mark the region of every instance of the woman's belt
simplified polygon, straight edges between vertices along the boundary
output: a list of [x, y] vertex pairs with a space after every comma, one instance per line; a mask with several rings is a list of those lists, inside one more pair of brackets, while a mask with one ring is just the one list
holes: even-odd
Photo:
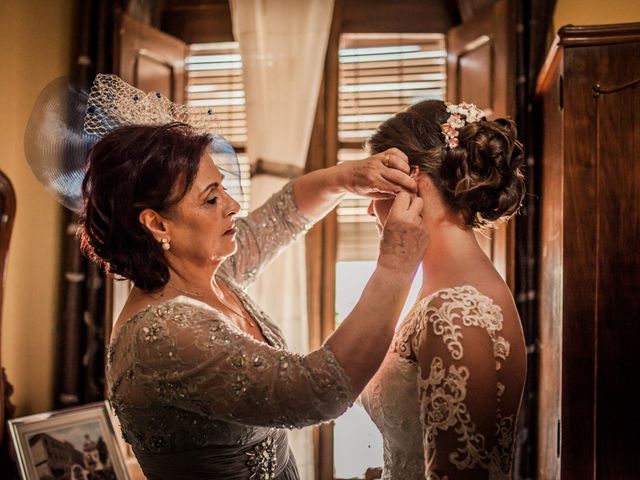
[[208, 479], [231, 480], [267, 480], [277, 478], [289, 464], [289, 450], [286, 431], [278, 430], [272, 434], [254, 443], [240, 446], [214, 446], [188, 451], [161, 453], [154, 453], [134, 451], [147, 480], [171, 480], [186, 479], [201, 480]]

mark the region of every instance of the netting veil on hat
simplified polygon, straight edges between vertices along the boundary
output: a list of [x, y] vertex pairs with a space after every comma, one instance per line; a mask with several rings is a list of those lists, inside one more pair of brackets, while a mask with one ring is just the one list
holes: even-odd
[[46, 86], [37, 98], [25, 131], [25, 152], [27, 160], [39, 181], [67, 208], [78, 212], [82, 207], [81, 187], [90, 150], [104, 135], [119, 127], [127, 125], [162, 125], [174, 122], [188, 123], [197, 133], [207, 133], [213, 135], [209, 151], [216, 165], [225, 175], [224, 183], [229, 193], [239, 199], [242, 195], [240, 168], [235, 152], [230, 144], [220, 135], [216, 133], [217, 127], [212, 109], [205, 107], [191, 107], [174, 103], [159, 92], [146, 93], [128, 84], [115, 75], [97, 74], [89, 93], [74, 87], [67, 77], [58, 78]]

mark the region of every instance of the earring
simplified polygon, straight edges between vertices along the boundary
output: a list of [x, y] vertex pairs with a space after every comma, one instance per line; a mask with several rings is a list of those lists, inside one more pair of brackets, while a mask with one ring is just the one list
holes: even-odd
[[164, 251], [168, 251], [170, 248], [170, 240], [164, 237], [160, 239], [161, 245], [161, 246]]

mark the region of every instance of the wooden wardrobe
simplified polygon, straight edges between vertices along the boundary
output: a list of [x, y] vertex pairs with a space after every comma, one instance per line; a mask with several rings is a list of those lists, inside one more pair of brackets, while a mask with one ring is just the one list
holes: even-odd
[[538, 470], [540, 479], [640, 479], [640, 408], [635, 391], [638, 385], [640, 360], [640, 23], [629, 24], [562, 28], [540, 75], [537, 87], [539, 148], [538, 157], [542, 164], [541, 213], [540, 329], [539, 438]]

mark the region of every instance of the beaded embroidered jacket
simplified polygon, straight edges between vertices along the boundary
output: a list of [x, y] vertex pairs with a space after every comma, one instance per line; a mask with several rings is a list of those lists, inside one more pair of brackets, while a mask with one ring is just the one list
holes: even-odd
[[123, 436], [136, 452], [160, 453], [185, 451], [215, 446], [240, 446], [271, 438], [277, 429], [306, 426], [335, 418], [345, 411], [354, 400], [349, 380], [328, 346], [305, 355], [288, 352], [280, 330], [243, 290], [260, 272], [266, 264], [310, 227], [310, 220], [296, 207], [291, 182], [261, 207], [244, 218], [236, 219], [238, 252], [225, 261], [217, 273], [236, 294], [259, 327], [268, 343], [259, 342], [240, 329], [220, 312], [201, 302], [181, 296], [138, 312], [124, 324], [111, 341], [108, 354], [107, 377], [109, 399], [121, 423]]

